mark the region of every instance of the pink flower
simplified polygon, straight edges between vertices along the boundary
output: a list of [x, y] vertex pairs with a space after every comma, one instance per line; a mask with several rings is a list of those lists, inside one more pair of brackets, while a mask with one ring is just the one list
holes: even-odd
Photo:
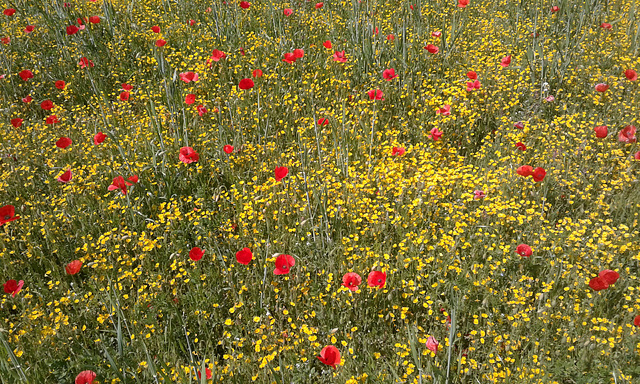
[[199, 77], [197, 73], [191, 72], [185, 72], [179, 74], [180, 79], [186, 83], [193, 82], [197, 82], [199, 79]]
[[343, 51], [335, 51], [335, 52], [333, 56], [333, 60], [337, 62], [343, 63], [347, 62], [347, 58], [346, 57], [344, 49]]
[[479, 89], [481, 88], [481, 84], [479, 80], [475, 80], [475, 81], [466, 83], [467, 87], [465, 91], [470, 92], [474, 90]]
[[486, 197], [486, 194], [481, 190], [475, 190], [474, 193], [474, 200], [477, 200], [482, 199]]
[[184, 163], [187, 164], [193, 163], [198, 161], [199, 159], [199, 155], [193, 148], [189, 147], [182, 147], [180, 150], [179, 156], [179, 160]]
[[436, 111], [436, 114], [441, 114], [444, 116], [448, 116], [450, 115], [450, 111], [451, 107], [450, 105], [444, 105], [443, 107]]
[[433, 139], [434, 141], [438, 141], [441, 137], [443, 133], [444, 132], [439, 131], [438, 128], [434, 128], [436, 127], [432, 128], [429, 134], [429, 137]]
[[636, 141], [636, 127], [632, 125], [629, 125], [619, 132], [618, 138], [619, 142], [626, 143], [635, 143]]
[[293, 10], [289, 8], [285, 8], [287, 9], [284, 9], [283, 13], [285, 16], [289, 16], [292, 15], [293, 11]]
[[439, 343], [433, 336], [429, 336], [428, 340], [427, 338], [426, 346], [429, 350], [437, 354]]

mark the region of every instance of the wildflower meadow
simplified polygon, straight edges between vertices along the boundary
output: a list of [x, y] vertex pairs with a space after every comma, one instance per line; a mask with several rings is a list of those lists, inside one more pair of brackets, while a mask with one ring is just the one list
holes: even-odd
[[292, 1], [254, 0], [0, 0], [0, 317], [0, 383], [125, 383], [292, 383], [541, 384], [640, 383], [640, 131], [640, 3], [636, 0], [381, 0]]

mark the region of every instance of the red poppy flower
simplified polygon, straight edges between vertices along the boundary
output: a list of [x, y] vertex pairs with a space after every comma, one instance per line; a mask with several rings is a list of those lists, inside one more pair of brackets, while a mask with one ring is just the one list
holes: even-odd
[[295, 49], [293, 52], [294, 57], [297, 59], [304, 57], [304, 50], [302, 49]]
[[609, 89], [609, 85], [608, 85], [604, 83], [600, 83], [595, 86], [595, 90], [598, 92], [605, 92]]
[[50, 125], [60, 123], [60, 121], [57, 117], [56, 115], [50, 115], [45, 119], [45, 123], [48, 125]]
[[119, 189], [125, 196], [127, 193], [127, 186], [131, 186], [132, 182], [136, 184], [138, 180], [137, 176], [133, 176], [128, 179], [133, 182], [126, 181], [125, 180], [122, 176], [118, 176], [114, 178], [112, 183], [108, 188], [109, 191], [117, 190]]
[[223, 147], [223, 151], [228, 154], [231, 154], [233, 152], [234, 148], [234, 147], [230, 145], [226, 145]]
[[393, 34], [389, 34], [388, 36], [387, 34], [387, 40], [390, 41], [394, 41], [395, 37]]
[[342, 281], [343, 281], [342, 285], [354, 292], [357, 290], [359, 285], [361, 284], [362, 280], [359, 274], [351, 272], [352, 273], [346, 273], [343, 277]]
[[0, 42], [2, 42], [2, 44], [7, 45], [9, 44], [11, 40], [10, 37], [7, 36], [5, 37], [0, 38]]
[[334, 61], [342, 63], [346, 63], [348, 59], [347, 60], [346, 55], [344, 49], [343, 51], [335, 51], [333, 58]]
[[390, 68], [383, 71], [383, 78], [388, 81], [390, 81], [398, 76], [395, 74], [395, 70], [394, 68]]
[[52, 101], [47, 99], [42, 102], [41, 103], [41, 108], [44, 110], [50, 110], [53, 108], [53, 104]]
[[520, 167], [515, 171], [520, 175], [526, 177], [531, 176], [533, 173], [533, 167], [532, 167], [528, 165], [524, 165]]
[[64, 149], [66, 148], [72, 144], [72, 140], [70, 138], [62, 136], [56, 143], [56, 146], [62, 149]]
[[196, 82], [200, 79], [199, 78], [198, 74], [190, 71], [191, 72], [187, 72], [181, 73], [179, 75], [180, 79], [186, 83], [192, 82]]
[[530, 246], [526, 244], [519, 244], [516, 249], [516, 253], [524, 257], [530, 257], [532, 254], [532, 250]]
[[378, 90], [371, 90], [367, 92], [370, 99], [371, 100], [385, 100], [383, 92], [381, 90], [377, 89]]
[[202, 105], [198, 105], [196, 108], [198, 113], [201, 117], [209, 111]]
[[185, 97], [185, 103], [189, 105], [193, 104], [195, 102], [195, 98], [196, 98], [195, 94], [187, 94]]
[[629, 69], [624, 72], [626, 78], [631, 81], [636, 81], [638, 78], [637, 72], [636, 71], [632, 69]]
[[30, 25], [29, 25], [25, 27], [24, 32], [26, 33], [30, 33], [34, 31], [35, 27], [36, 26]]
[[11, 119], [11, 124], [16, 128], [20, 127], [22, 125], [23, 121], [23, 119], [19, 118], [13, 118], [15, 119]]
[[156, 40], [155, 44], [157, 47], [161, 47], [165, 46], [167, 42], [166, 41], [162, 39], [157, 39], [159, 40]]
[[122, 89], [126, 91], [131, 91], [133, 87], [133, 86], [126, 83], [122, 83], [124, 84], [121, 84]]
[[192, 19], [189, 20], [189, 25], [192, 26], [194, 26], [196, 23], [196, 21]]
[[606, 138], [608, 134], [608, 127], [606, 126], [595, 126], [594, 129], [597, 138]]
[[[211, 369], [210, 369], [207, 367], [205, 367], [205, 371], [206, 379], [208, 380], [212, 379], [213, 375]], [[202, 379], [201, 378], [201, 373], [199, 369], [197, 373], [198, 375], [198, 380]]]
[[554, 6], [551, 8], [551, 12], [555, 13], [555, 12], [559, 11], [559, 7], [558, 6]]
[[78, 273], [81, 269], [83, 263], [79, 260], [74, 260], [66, 265], [65, 268], [66, 273], [70, 275], [74, 275]]
[[470, 71], [466, 73], [467, 77], [471, 80], [476, 80], [477, 78], [477, 73], [474, 71]]
[[290, 16], [293, 12], [293, 10], [289, 8], [285, 8], [287, 9], [284, 9], [283, 14], [286, 16]]
[[71, 170], [69, 169], [59, 176], [58, 175], [57, 181], [61, 182], [62, 183], [67, 183], [72, 180], [73, 175], [72, 174]]
[[501, 59], [500, 65], [503, 67], [508, 67], [510, 65], [511, 61], [511, 57], [510, 55]]
[[94, 145], [96, 145], [100, 144], [105, 140], [107, 136], [103, 133], [102, 132], [98, 132], [94, 137]]
[[222, 59], [226, 58], [226, 54], [223, 52], [217, 49], [214, 49], [210, 58], [210, 60], [217, 62]]
[[294, 54], [295, 53], [285, 53], [282, 61], [290, 64], [294, 63], [297, 59]]
[[276, 181], [280, 181], [281, 180], [285, 177], [287, 176], [289, 171], [287, 167], [276, 167], [274, 173]]
[[75, 380], [75, 384], [92, 384], [96, 377], [97, 376], [95, 372], [89, 370], [85, 370], [85, 371], [80, 372], [77, 376]]
[[66, 27], [66, 31], [67, 35], [72, 35], [76, 34], [79, 30], [79, 28], [74, 25], [69, 25], [71, 26]]
[[546, 171], [542, 167], [538, 167], [534, 169], [532, 174], [534, 182], [540, 182], [544, 179], [546, 175]]
[[33, 99], [32, 97], [28, 95], [28, 97], [27, 95], [24, 99], [23, 97], [22, 100], [24, 103], [30, 103]]
[[94, 63], [90, 60], [89, 61], [86, 57], [82, 57], [79, 62], [78, 64], [82, 70], [88, 66], [91, 67], [94, 67]]
[[386, 274], [385, 272], [377, 271], [371, 271], [368, 276], [368, 286], [373, 288], [374, 287], [378, 287], [379, 289], [384, 287], [386, 283]]
[[640, 315], [639, 315], [635, 317], [634, 320], [633, 324], [638, 327], [640, 327]]
[[619, 142], [626, 143], [635, 143], [636, 141], [636, 136], [635, 138], [636, 131], [636, 127], [632, 125], [629, 125], [619, 132], [618, 138]]
[[527, 148], [525, 144], [521, 142], [517, 142], [519, 143], [516, 143], [516, 148], [522, 150], [522, 151], [526, 151]]
[[20, 219], [20, 216], [15, 216], [15, 207], [12, 205], [5, 205], [7, 206], [0, 207], [0, 226], [4, 225], [6, 223], [14, 221]]
[[639, 151], [635, 153], [634, 158], [636, 160], [640, 160], [640, 151]]
[[240, 3], [240, 7], [244, 9], [246, 9], [250, 8], [251, 3], [250, 3], [246, 1], [241, 1]]
[[253, 255], [250, 249], [246, 247], [236, 253], [236, 258], [237, 262], [244, 265], [248, 265], [251, 261], [253, 257]]
[[603, 279], [610, 285], [616, 283], [619, 278], [619, 274], [616, 272], [612, 270], [606, 269], [608, 270], [604, 270], [599, 273], [599, 277]]
[[402, 156], [404, 155], [406, 151], [405, 148], [401, 147], [393, 147], [392, 150], [392, 156]]
[[607, 30], [611, 30], [612, 29], [612, 25], [608, 23], [603, 23], [599, 26], [602, 28]]
[[444, 105], [443, 107], [438, 109], [436, 112], [436, 114], [440, 114], [444, 116], [449, 116], [451, 107], [450, 105]]
[[315, 8], [318, 9], [322, 8], [324, 4], [323, 2], [319, 2], [315, 4]]
[[160, 32], [160, 27], [158, 26], [152, 26], [151, 29], [151, 31], [157, 34], [161, 33]]
[[64, 81], [60, 80], [59, 80], [55, 82], [55, 87], [58, 89], [63, 90], [65, 87], [66, 83]]
[[439, 343], [433, 336], [429, 336], [428, 340], [427, 338], [426, 346], [429, 350], [437, 354]]
[[182, 147], [180, 150], [179, 156], [179, 160], [186, 164], [188, 164], [199, 161], [199, 154], [190, 147]]
[[481, 84], [480, 81], [476, 80], [475, 81], [466, 83], [467, 88], [466, 89], [467, 92], [470, 92], [474, 90], [479, 89], [481, 88]]
[[323, 44], [323, 46], [327, 49], [332, 49], [332, 44], [330, 40], [326, 40]]
[[439, 48], [436, 46], [432, 44], [428, 44], [428, 45], [424, 47], [424, 49], [433, 54], [437, 54], [439, 52]]
[[437, 141], [440, 139], [443, 134], [443, 132], [439, 131], [437, 127], [436, 129], [435, 127], [431, 129], [429, 135], [428, 135], [432, 140]]
[[328, 125], [329, 123], [328, 119], [324, 118], [319, 118], [317, 122], [318, 125], [323, 126]]
[[246, 78], [245, 78], [241, 80], [240, 81], [238, 86], [240, 90], [241, 89], [245, 90], [250, 89], [254, 87], [254, 83], [252, 79]]
[[441, 31], [435, 31], [430, 34], [434, 37], [438, 38], [441, 37], [442, 33]]
[[609, 284], [608, 285], [607, 281], [600, 277], [594, 277], [596, 278], [592, 278], [589, 282], [589, 286], [595, 291], [600, 291], [608, 288]]
[[458, 0], [458, 4], [457, 6], [461, 8], [464, 8], [469, 5], [469, 0]]
[[11, 293], [13, 298], [14, 297], [15, 297], [17, 293], [19, 293], [22, 288], [24, 284], [24, 280], [17, 281], [13, 279], [6, 281], [3, 286], [5, 294], [6, 293]]
[[262, 77], [263, 75], [263, 71], [259, 69], [256, 69], [252, 71], [252, 77], [257, 78]]
[[100, 17], [98, 16], [90, 16], [92, 17], [88, 17], [90, 18], [88, 19], [90, 23], [96, 24], [100, 23]]
[[486, 196], [485, 192], [481, 190], [474, 190], [474, 200], [479, 200], [485, 198]]
[[13, 16], [16, 12], [16, 10], [12, 8], [8, 8], [3, 11], [4, 15], [9, 16]]
[[194, 261], [197, 261], [201, 260], [204, 254], [204, 250], [198, 247], [195, 247], [190, 250], [189, 255], [190, 259]]
[[340, 364], [341, 358], [339, 350], [333, 345], [328, 345], [321, 350], [320, 355], [316, 357], [324, 364], [332, 367], [335, 369], [338, 364]]
[[273, 273], [276, 275], [288, 274], [291, 266], [292, 268], [295, 264], [295, 259], [290, 255], [284, 254], [280, 254], [275, 261], [275, 268]]

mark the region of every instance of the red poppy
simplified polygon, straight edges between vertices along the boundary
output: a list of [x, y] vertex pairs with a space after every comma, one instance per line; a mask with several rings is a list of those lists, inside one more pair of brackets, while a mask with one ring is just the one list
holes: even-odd
[[70, 275], [74, 275], [78, 273], [81, 269], [83, 263], [79, 260], [74, 260], [66, 265], [65, 268], [66, 273]]
[[287, 167], [276, 167], [274, 171], [274, 173], [276, 181], [280, 181], [281, 180], [285, 177], [287, 176], [289, 171]]
[[179, 160], [186, 164], [188, 164], [199, 161], [199, 154], [190, 147], [182, 147], [180, 150], [179, 156]]
[[636, 71], [632, 69], [629, 69], [624, 72], [626, 78], [631, 81], [636, 81], [638, 78], [637, 72]]
[[485, 192], [481, 190], [474, 190], [474, 200], [479, 200], [485, 198], [486, 196]]
[[638, 327], [640, 327], [640, 315], [639, 315], [635, 317], [634, 320], [633, 324]]
[[604, 83], [600, 83], [595, 86], [595, 90], [598, 92], [605, 92], [609, 89], [609, 85], [608, 85]]
[[318, 125], [323, 126], [328, 125], [329, 123], [328, 119], [324, 118], [319, 118], [317, 122]]
[[194, 26], [196, 23], [196, 21], [192, 19], [189, 20], [189, 25], [192, 26]]
[[209, 111], [202, 105], [198, 105], [196, 108], [198, 113], [201, 117]]
[[405, 148], [401, 147], [393, 147], [392, 150], [392, 156], [402, 156], [404, 155], [406, 151]]
[[437, 353], [438, 349], [439, 343], [433, 336], [429, 336], [426, 343], [426, 348], [435, 353]]
[[41, 108], [44, 110], [50, 110], [53, 108], [53, 104], [52, 101], [47, 99], [42, 102], [41, 103]]
[[50, 115], [45, 119], [45, 123], [49, 125], [60, 123], [60, 121], [57, 117], [56, 115]]
[[29, 25], [25, 27], [24, 32], [26, 33], [30, 33], [34, 31], [35, 27], [36, 26], [30, 25]]
[[436, 114], [440, 114], [444, 116], [449, 116], [451, 107], [450, 105], [444, 105], [443, 107], [438, 109], [436, 112]]
[[92, 384], [96, 377], [97, 376], [95, 372], [89, 370], [85, 370], [85, 371], [80, 372], [77, 376], [75, 380], [75, 384]]
[[516, 249], [516, 253], [524, 257], [530, 257], [532, 254], [532, 250], [530, 246], [526, 244], [519, 244]]
[[589, 286], [595, 291], [600, 291], [608, 288], [609, 284], [608, 285], [607, 281], [600, 277], [594, 277], [596, 278], [592, 278], [589, 282]]
[[620, 275], [616, 272], [612, 270], [606, 269], [608, 270], [604, 270], [599, 273], [599, 277], [603, 279], [610, 285], [616, 283], [619, 278]]
[[94, 145], [96, 145], [100, 144], [105, 140], [107, 136], [103, 133], [102, 132], [98, 132], [94, 137]]
[[240, 3], [240, 7], [244, 9], [246, 9], [250, 8], [251, 3], [250, 3], [246, 1], [241, 1]]
[[24, 99], [23, 97], [22, 100], [24, 103], [30, 103], [33, 99], [32, 97], [28, 95], [28, 97], [27, 95]]
[[636, 160], [640, 160], [640, 151], [639, 151], [635, 153], [634, 158]]
[[223, 52], [217, 49], [214, 49], [212, 52], [210, 59], [210, 60], [217, 62], [222, 59], [226, 58], [226, 54]]
[[4, 15], [9, 16], [13, 16], [16, 12], [16, 10], [12, 8], [8, 8], [3, 11]]
[[6, 293], [11, 293], [13, 298], [14, 297], [15, 297], [17, 293], [19, 293], [22, 288], [24, 284], [24, 280], [17, 281], [13, 279], [6, 281], [3, 286], [5, 294]]
[[387, 34], [387, 40], [390, 41], [394, 41], [395, 37], [393, 34], [389, 34], [388, 36]]
[[236, 253], [236, 258], [237, 262], [244, 265], [248, 265], [251, 261], [253, 257], [253, 254], [249, 248], [246, 247]]
[[79, 30], [79, 28], [74, 25], [69, 25], [71, 26], [66, 27], [66, 31], [67, 35], [72, 35], [76, 34]]
[[465, 8], [468, 4], [469, 6], [469, 0], [458, 0], [458, 4], [457, 6], [461, 8]]
[[480, 89], [481, 88], [481, 84], [480, 81], [476, 80], [475, 81], [466, 83], [467, 88], [466, 89], [467, 92], [470, 92], [476, 89]]
[[558, 6], [554, 6], [551, 8], [551, 12], [555, 13], [555, 12], [559, 11], [559, 7]]
[[629, 125], [619, 132], [618, 138], [619, 142], [626, 143], [635, 143], [636, 141], [636, 136], [635, 138], [636, 131], [636, 127], [632, 125]]
[[194, 261], [197, 261], [201, 260], [204, 254], [204, 250], [198, 247], [195, 247], [190, 250], [189, 255], [190, 259]]
[[5, 205], [7, 206], [0, 207], [0, 226], [4, 225], [6, 223], [14, 221], [20, 219], [20, 216], [15, 216], [15, 207], [12, 205]]
[[612, 29], [612, 25], [608, 23], [603, 23], [599, 26], [602, 28], [607, 30], [611, 30]]
[[357, 290], [359, 285], [361, 284], [362, 280], [359, 274], [351, 272], [352, 273], [346, 273], [343, 277], [342, 281], [343, 281], [342, 285], [354, 292]]
[[2, 44], [7, 45], [9, 44], [11, 40], [10, 37], [7, 36], [5, 37], [0, 38], [0, 42], [2, 42]]
[[161, 33], [160, 32], [160, 27], [158, 26], [152, 26], [151, 29], [151, 31], [157, 34]]
[[23, 121], [23, 119], [19, 118], [13, 118], [15, 119], [11, 119], [11, 124], [16, 128], [20, 127], [22, 125]]
[[240, 90], [241, 89], [245, 90], [250, 89], [254, 87], [254, 83], [252, 79], [246, 78], [245, 78], [241, 80], [240, 81], [238, 86]]
[[516, 148], [522, 150], [522, 151], [526, 151], [527, 148], [525, 144], [521, 142], [517, 142], [519, 143], [516, 143]]
[[430, 34], [434, 37], [438, 38], [441, 37], [442, 33], [441, 31], [435, 31]]
[[294, 57], [297, 59], [304, 57], [304, 50], [302, 49], [295, 49], [293, 52]]
[[341, 358], [339, 350], [333, 345], [328, 345], [321, 350], [320, 355], [316, 357], [324, 364], [332, 367], [335, 369], [338, 364], [340, 364]]
[[546, 170], [541, 167], [538, 167], [534, 169], [532, 174], [534, 182], [540, 182], [545, 178], [546, 174]]
[[511, 61], [511, 57], [510, 55], [501, 59], [500, 65], [503, 67], [508, 67], [510, 65]]
[[230, 145], [226, 145], [223, 147], [223, 151], [228, 154], [231, 154], [233, 152], [234, 148], [234, 147]]
[[198, 74], [190, 71], [188, 72], [180, 73], [179, 75], [180, 79], [186, 83], [192, 82], [196, 82], [200, 79], [199, 78]]
[[131, 183], [136, 183], [138, 182], [138, 178], [137, 176], [133, 176], [127, 179], [130, 181], [125, 181], [125, 180], [122, 176], [118, 176], [114, 178], [112, 183], [108, 188], [109, 191], [117, 190], [119, 189], [125, 196], [127, 193], [127, 186], [131, 186], [133, 184]]
[[55, 82], [55, 87], [58, 89], [63, 90], [65, 87], [66, 83], [64, 81], [60, 80], [59, 80]]
[[433, 54], [437, 54], [439, 52], [439, 48], [436, 46], [432, 44], [428, 44], [428, 45], [424, 47], [424, 49]]
[[294, 54], [295, 53], [285, 53], [282, 61], [290, 64], [294, 63], [297, 59]]
[[383, 71], [383, 78], [388, 81], [389, 81], [397, 77], [396, 73], [395, 75], [395, 70], [394, 68], [390, 68]]
[[344, 49], [343, 51], [335, 51], [333, 56], [333, 60], [337, 62], [344, 63], [346, 63], [348, 59], [347, 60], [346, 56]]
[[330, 40], [326, 40], [323, 44], [323, 46], [327, 49], [332, 49], [332, 44]]
[[440, 139], [443, 134], [443, 132], [439, 131], [437, 127], [436, 129], [435, 127], [431, 129], [428, 136], [432, 139], [432, 140], [437, 141]]
[[371, 271], [368, 276], [368, 286], [373, 288], [374, 287], [382, 288], [385, 286], [386, 282], [386, 274], [385, 272], [377, 271]]
[[[205, 371], [206, 379], [208, 380], [212, 379], [213, 375], [211, 369], [210, 370], [207, 366], [205, 369]], [[198, 380], [202, 379], [201, 378], [201, 373], [199, 369], [197, 373], [198, 375]]]
[[467, 77], [471, 80], [476, 80], [477, 78], [477, 73], [474, 71], [470, 71], [466, 73]]
[[515, 171], [520, 175], [526, 177], [531, 176], [533, 173], [533, 167], [532, 167], [528, 165], [524, 165], [520, 167]]
[[133, 87], [133, 86], [126, 83], [122, 83], [124, 84], [121, 84], [122, 89], [126, 91], [131, 91]]
[[256, 69], [252, 71], [252, 77], [257, 78], [262, 77], [263, 75], [263, 71], [259, 69]]
[[286, 16], [290, 16], [293, 12], [293, 10], [289, 8], [285, 8], [287, 9], [284, 9], [283, 14]]
[[323, 2], [319, 2], [315, 4], [315, 8], [318, 9], [322, 8], [324, 4]]
[[295, 259], [290, 255], [284, 254], [280, 254], [275, 261], [275, 268], [273, 273], [276, 275], [288, 274], [291, 266], [292, 268], [295, 264]]
[[157, 47], [161, 47], [165, 46], [167, 42], [166, 41], [162, 39], [157, 39], [159, 40], [156, 40], [155, 44]]
[[92, 17], [88, 17], [90, 18], [88, 19], [90, 23], [96, 24], [100, 23], [100, 17], [98, 16], [90, 16]]
[[187, 94], [185, 97], [185, 103], [189, 105], [193, 104], [195, 102], [195, 98], [196, 98], [195, 94]]
[[72, 140], [70, 138], [62, 136], [56, 143], [56, 146], [62, 149], [64, 149], [66, 148], [72, 144]]
[[371, 100], [385, 100], [384, 98], [384, 94], [381, 90], [377, 89], [378, 90], [371, 90], [367, 92], [370, 99]]
[[89, 61], [86, 57], [82, 57], [79, 62], [78, 64], [82, 70], [88, 66], [91, 67], [94, 67], [94, 63], [90, 60]]
[[72, 180], [73, 175], [72, 174], [71, 170], [69, 169], [59, 176], [58, 175], [57, 181], [61, 182], [62, 183], [67, 183]]

